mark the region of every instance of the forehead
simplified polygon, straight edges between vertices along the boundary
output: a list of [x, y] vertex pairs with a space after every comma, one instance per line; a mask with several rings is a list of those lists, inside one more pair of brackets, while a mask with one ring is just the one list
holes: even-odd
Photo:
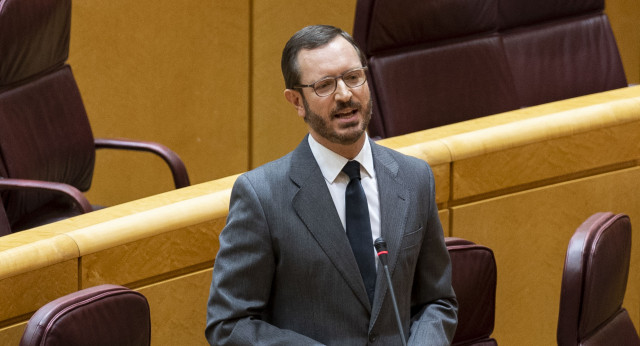
[[361, 63], [358, 55], [355, 49], [347, 40], [340, 36], [338, 36], [325, 45], [314, 49], [303, 49], [298, 54], [298, 65], [300, 69], [301, 81], [304, 83], [313, 81], [328, 76], [336, 76], [341, 74], [350, 69], [360, 67]]

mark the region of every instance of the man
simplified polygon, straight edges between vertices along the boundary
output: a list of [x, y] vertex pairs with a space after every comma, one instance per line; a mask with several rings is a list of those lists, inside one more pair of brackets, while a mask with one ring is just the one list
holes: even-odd
[[[446, 345], [451, 343], [457, 322], [457, 304], [451, 285], [451, 266], [436, 208], [433, 174], [425, 162], [382, 147], [369, 140], [365, 131], [371, 116], [371, 100], [365, 72], [366, 59], [346, 32], [332, 26], [310, 26], [302, 29], [289, 40], [283, 51], [282, 68], [286, 86], [284, 95], [308, 125], [309, 133], [295, 150], [282, 158], [240, 176], [233, 187], [227, 224], [220, 236], [220, 248], [215, 263], [208, 307], [206, 335], [211, 345], [402, 345], [393, 305], [382, 265], [375, 265], [373, 241], [382, 236], [388, 244], [389, 266], [405, 338], [413, 345]], [[353, 203], [348, 200], [351, 180], [341, 169], [350, 161], [357, 161], [361, 178], [352, 182], [364, 188], [365, 232], [354, 231]], [[353, 234], [366, 235], [356, 242]]]

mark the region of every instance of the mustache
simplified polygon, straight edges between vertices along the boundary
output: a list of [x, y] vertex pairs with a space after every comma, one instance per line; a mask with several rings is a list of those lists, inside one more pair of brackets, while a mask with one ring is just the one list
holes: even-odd
[[354, 102], [353, 100], [348, 100], [350, 101], [338, 101], [335, 108], [330, 112], [334, 115], [341, 112], [346, 109], [353, 108], [357, 109], [359, 111], [363, 110], [362, 109], [362, 105], [358, 102]]

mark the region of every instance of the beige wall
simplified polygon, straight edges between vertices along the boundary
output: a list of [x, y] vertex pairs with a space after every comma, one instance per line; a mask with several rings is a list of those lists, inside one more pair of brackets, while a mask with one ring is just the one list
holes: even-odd
[[303, 120], [298, 117], [293, 108], [284, 98], [283, 93], [285, 89], [280, 67], [280, 60], [283, 47], [292, 34], [306, 25], [319, 24], [330, 24], [340, 27], [349, 32], [352, 31], [356, 0], [313, 1], [309, 2], [297, 1], [293, 7], [291, 1], [279, 0], [260, 0], [254, 2], [253, 13], [252, 59], [253, 65], [252, 78], [251, 167], [255, 167], [279, 157], [292, 150], [300, 141], [307, 130]]
[[[126, 137], [163, 143], [178, 153], [186, 164], [193, 184], [245, 171], [248, 165], [250, 43], [249, 1], [197, 0], [186, 1], [148, 0], [134, 1], [115, 0], [111, 1], [73, 1], [70, 62], [83, 96], [95, 137]], [[94, 204], [111, 205], [169, 190], [173, 187], [169, 172], [161, 160], [148, 154], [99, 151], [93, 185], [88, 196]]]

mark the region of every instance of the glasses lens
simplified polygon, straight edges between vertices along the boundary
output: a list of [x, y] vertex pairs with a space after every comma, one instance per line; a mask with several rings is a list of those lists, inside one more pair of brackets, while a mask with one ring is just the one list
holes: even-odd
[[314, 83], [313, 87], [315, 91], [318, 96], [325, 96], [329, 95], [334, 92], [334, 91], [336, 87], [336, 80], [333, 78], [326, 78]]
[[349, 71], [344, 74], [340, 77], [328, 77], [324, 79], [318, 81], [313, 84], [313, 88], [315, 92], [318, 96], [327, 96], [332, 94], [336, 89], [337, 83], [337, 79], [341, 78], [348, 87], [353, 88], [360, 86], [365, 83], [366, 79], [366, 75], [365, 71], [366, 67], [365, 67], [350, 71]]
[[366, 80], [366, 75], [364, 69], [359, 69], [357, 70], [351, 71], [346, 73], [342, 78], [346, 85], [351, 88], [359, 86], [363, 84]]

